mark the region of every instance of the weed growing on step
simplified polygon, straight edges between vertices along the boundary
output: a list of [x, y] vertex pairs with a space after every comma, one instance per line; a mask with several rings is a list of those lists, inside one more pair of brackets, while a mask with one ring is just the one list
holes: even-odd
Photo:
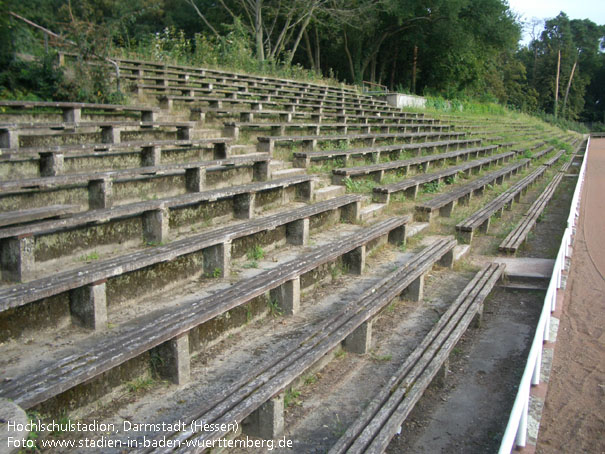
[[96, 251], [94, 251], [88, 254], [84, 255], [83, 255], [78, 258], [79, 261], [90, 262], [88, 261], [98, 260], [99, 258], [99, 253]]
[[287, 408], [293, 405], [296, 406], [302, 406], [302, 401], [303, 400], [299, 399], [301, 392], [295, 389], [291, 388], [291, 389], [287, 390], [284, 397], [284, 408]]
[[423, 184], [422, 189], [422, 193], [426, 194], [430, 194], [439, 192], [443, 187], [445, 185], [441, 182], [437, 181], [434, 181]]
[[144, 391], [148, 390], [152, 387], [154, 383], [154, 379], [150, 377], [140, 377], [136, 379], [126, 383], [127, 390], [131, 393], [135, 393]]
[[354, 180], [348, 177], [344, 181], [347, 193], [367, 193], [372, 192], [373, 188], [379, 184], [373, 180], [369, 179], [358, 179]]
[[378, 356], [374, 351], [370, 352], [370, 357], [374, 360], [378, 362], [386, 362], [391, 360], [392, 359], [392, 355], [391, 354], [379, 355]]
[[278, 301], [276, 300], [268, 300], [268, 304], [269, 314], [271, 317], [276, 318], [283, 315], [283, 313]]
[[341, 359], [346, 357], [347, 353], [345, 350], [341, 349], [337, 351], [334, 356], [335, 356], [336, 359]]
[[318, 380], [318, 378], [317, 374], [312, 374], [305, 376], [303, 380], [304, 384], [308, 386], [311, 385], [315, 384]]
[[212, 277], [215, 278], [220, 278], [222, 274], [222, 269], [218, 267], [217, 267], [213, 270], [212, 275]]
[[257, 245], [255, 245], [247, 251], [246, 255], [249, 260], [254, 261], [262, 260], [265, 256], [265, 252], [261, 246]]
[[251, 261], [243, 265], [243, 268], [246, 269], [254, 269], [258, 268], [258, 262], [254, 260]]

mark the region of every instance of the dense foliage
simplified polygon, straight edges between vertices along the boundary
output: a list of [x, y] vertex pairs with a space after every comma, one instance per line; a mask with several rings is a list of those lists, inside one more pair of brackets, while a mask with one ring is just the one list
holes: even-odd
[[[602, 50], [605, 28], [587, 20], [571, 20], [563, 13], [545, 23], [544, 31], [526, 47], [518, 47], [522, 25], [511, 12], [505, 0], [132, 0], [125, 2], [118, 0], [0, 0], [0, 9], [14, 12], [60, 34], [63, 39], [54, 40], [51, 44], [64, 47], [66, 43], [85, 60], [124, 56], [197, 65], [221, 66], [238, 70], [312, 79], [322, 77], [357, 83], [368, 81], [385, 85], [395, 90], [451, 99], [497, 102], [519, 110], [553, 116], [552, 120], [604, 121], [605, 111], [605, 55]], [[53, 62], [49, 52], [43, 46], [40, 32], [3, 12], [0, 21], [0, 97], [21, 96], [32, 93], [41, 98], [75, 97], [79, 99], [108, 100], [118, 96], [107, 74], [81, 65], [75, 69], [75, 77], [67, 77]], [[16, 58], [23, 53], [39, 57], [34, 62]], [[78, 80], [77, 86], [68, 81]]]

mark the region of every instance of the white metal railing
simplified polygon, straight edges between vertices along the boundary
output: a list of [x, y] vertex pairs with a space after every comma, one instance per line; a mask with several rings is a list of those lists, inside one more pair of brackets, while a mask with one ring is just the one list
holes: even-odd
[[588, 157], [588, 150], [590, 143], [590, 138], [588, 138], [586, 149], [571, 204], [567, 224], [555, 262], [552, 274], [545, 298], [543, 307], [524, 371], [517, 394], [499, 450], [499, 454], [509, 454], [515, 446], [525, 447], [527, 440], [528, 419], [531, 385], [539, 385], [540, 377], [543, 343], [549, 340], [551, 313], [556, 309], [557, 291], [562, 286], [562, 273], [565, 268], [572, 236], [579, 210], [581, 190], [584, 179]]

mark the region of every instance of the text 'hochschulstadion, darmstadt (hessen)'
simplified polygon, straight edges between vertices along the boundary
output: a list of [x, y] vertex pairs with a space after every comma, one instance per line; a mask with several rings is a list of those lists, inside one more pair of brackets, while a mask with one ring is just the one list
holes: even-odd
[[[34, 448], [37, 443], [38, 448], [158, 448], [162, 447], [171, 448], [241, 448], [245, 449], [262, 448], [270, 451], [277, 448], [292, 448], [293, 441], [285, 438], [270, 440], [242, 436], [235, 438], [239, 428], [237, 421], [226, 423], [209, 423], [203, 420], [150, 423], [139, 423], [124, 421], [120, 424], [109, 423], [54, 420], [48, 422], [37, 420], [33, 420], [27, 423], [7, 422], [8, 433], [7, 446], [10, 450], [20, 448]], [[56, 433], [64, 434], [65, 438], [43, 438], [36, 441], [14, 435], [25, 433]], [[178, 433], [184, 436], [173, 436]]]

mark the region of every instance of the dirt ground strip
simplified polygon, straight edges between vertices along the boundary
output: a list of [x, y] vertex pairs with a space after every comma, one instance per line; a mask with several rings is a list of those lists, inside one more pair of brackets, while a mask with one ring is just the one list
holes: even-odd
[[580, 217], [577, 226], [571, 269], [564, 300], [555, 351], [553, 367], [538, 437], [536, 452], [541, 454], [560, 453], [605, 453], [605, 235], [605, 150], [605, 139], [596, 139], [591, 142], [583, 191]]
[[[408, 453], [421, 454], [449, 453], [480, 454], [497, 452], [508, 420], [544, 300], [545, 291], [512, 290], [496, 289], [486, 303], [483, 321], [479, 329], [469, 328], [454, 350], [449, 363], [449, 374], [444, 383], [432, 384], [406, 420], [399, 435], [394, 437], [387, 451], [388, 454]], [[576, 179], [570, 178], [561, 184], [527, 242], [518, 253], [517, 257], [553, 258], [559, 247], [553, 247], [553, 243], [559, 243], [563, 232]], [[474, 252], [490, 253], [502, 238], [501, 224], [506, 231], [511, 220], [517, 218], [539, 194], [540, 188], [534, 188], [517, 205], [515, 217], [506, 216], [488, 235], [482, 235], [472, 242]], [[547, 185], [545, 180], [539, 187]]]

